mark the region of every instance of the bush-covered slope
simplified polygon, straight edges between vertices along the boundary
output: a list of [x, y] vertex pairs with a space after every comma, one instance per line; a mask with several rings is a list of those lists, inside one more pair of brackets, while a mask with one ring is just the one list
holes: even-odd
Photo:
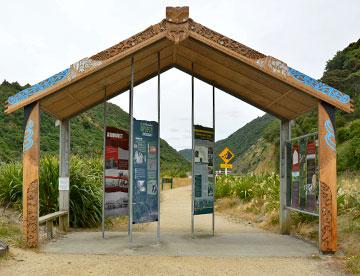
[[[76, 117], [71, 120], [71, 152], [74, 154], [89, 157], [100, 157], [103, 149], [103, 105], [99, 105]], [[23, 111], [18, 111], [10, 115], [4, 115], [4, 106], [2, 105], [0, 111], [0, 162], [5, 162], [17, 160], [21, 159], [23, 132], [22, 126], [23, 124]], [[169, 174], [184, 174], [190, 170], [190, 164], [177, 153], [169, 144], [162, 140], [161, 143], [161, 167], [163, 172]], [[55, 120], [50, 116], [43, 112], [41, 115], [41, 153], [58, 154], [59, 140], [59, 129], [55, 125]], [[128, 129], [129, 115], [119, 107], [108, 102], [108, 125], [124, 129]], [[8, 97], [25, 88], [16, 83], [11, 83], [4, 81], [0, 86], [0, 102], [4, 104]]]
[[[350, 114], [341, 111], [337, 111], [336, 116], [337, 162], [338, 171], [355, 171], [360, 170], [360, 39], [341, 51], [337, 52], [334, 57], [327, 62], [323, 76], [321, 81], [334, 87], [345, 93], [349, 94], [354, 101], [355, 108], [355, 112]], [[302, 116], [295, 120], [295, 124], [292, 128], [292, 136], [294, 137], [317, 131], [317, 112], [314, 110]], [[277, 164], [278, 160], [279, 130], [279, 120], [273, 120], [264, 130], [262, 135], [265, 141], [275, 146], [274, 150], [275, 160], [275, 168], [278, 168]], [[259, 161], [268, 158], [264, 155], [256, 158]], [[259, 149], [250, 148], [254, 152], [259, 152]], [[255, 164], [252, 164], [249, 168], [253, 169]], [[252, 131], [250, 128], [248, 133], [250, 136]], [[244, 160], [237, 159], [236, 163]], [[264, 154], [270, 151], [263, 150]], [[238, 143], [243, 143], [240, 139]], [[247, 153], [248, 157], [251, 153]]]
[[266, 113], [264, 116], [256, 118], [235, 132], [225, 139], [217, 141], [215, 146], [216, 160], [216, 164], [219, 164], [220, 160], [219, 161], [218, 155], [227, 145], [236, 156], [237, 159], [244, 153], [263, 136], [264, 129], [275, 120], [274, 117]]
[[192, 150], [190, 149], [184, 149], [177, 152], [185, 159], [190, 162], [191, 162]]

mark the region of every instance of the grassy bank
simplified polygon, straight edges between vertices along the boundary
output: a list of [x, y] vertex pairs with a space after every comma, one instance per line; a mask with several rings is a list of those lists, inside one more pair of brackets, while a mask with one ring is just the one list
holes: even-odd
[[[217, 177], [216, 188], [217, 210], [231, 216], [252, 222], [265, 229], [277, 232], [279, 231], [279, 192], [280, 184], [278, 174], [273, 174], [255, 175], [249, 174], [241, 176], [223, 176]], [[338, 206], [338, 251], [346, 257], [342, 257], [344, 268], [347, 272], [354, 273], [360, 273], [360, 173], [343, 173], [338, 178], [338, 194], [337, 198]], [[291, 234], [301, 236], [318, 244], [318, 218], [295, 212], [291, 212]]]

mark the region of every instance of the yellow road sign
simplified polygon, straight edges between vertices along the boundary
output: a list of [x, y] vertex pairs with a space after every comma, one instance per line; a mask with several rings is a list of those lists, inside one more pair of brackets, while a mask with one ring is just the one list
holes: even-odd
[[219, 155], [219, 157], [223, 160], [225, 164], [229, 163], [235, 156], [233, 152], [227, 147], [225, 147], [225, 148]]
[[232, 169], [233, 168], [232, 164], [220, 164], [220, 168], [225, 169], [225, 168], [228, 169]]

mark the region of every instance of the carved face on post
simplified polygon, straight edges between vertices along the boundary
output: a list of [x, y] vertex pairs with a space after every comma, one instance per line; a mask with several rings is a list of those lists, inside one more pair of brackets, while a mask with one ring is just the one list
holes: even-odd
[[189, 7], [167, 7], [166, 10], [166, 27], [167, 31], [166, 35], [168, 39], [174, 41], [176, 45], [177, 44], [184, 40], [188, 37], [189, 33], [189, 26], [188, 22], [189, 16]]

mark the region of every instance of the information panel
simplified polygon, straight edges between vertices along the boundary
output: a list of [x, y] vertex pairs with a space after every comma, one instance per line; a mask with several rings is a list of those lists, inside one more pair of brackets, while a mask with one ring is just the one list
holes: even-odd
[[156, 221], [158, 220], [158, 192], [159, 188], [158, 171], [158, 147], [159, 129], [158, 122], [138, 120], [134, 119], [133, 128], [134, 126], [133, 163], [133, 224]]
[[214, 132], [213, 128], [209, 128], [198, 125], [194, 125], [194, 138], [195, 136], [194, 145], [194, 188], [194, 215], [206, 214], [213, 213], [214, 199]]
[[104, 208], [105, 212], [105, 217], [128, 215], [128, 167], [129, 153], [128, 149], [129, 147], [128, 132], [112, 127], [106, 127], [105, 167], [105, 190], [104, 199], [105, 204]]
[[291, 176], [289, 180], [291, 181], [290, 190], [290, 203], [287, 204], [294, 208], [312, 213], [317, 213], [319, 204], [318, 199], [319, 192], [318, 173], [319, 173], [317, 157], [317, 142], [315, 136], [308, 137], [299, 139], [292, 143], [289, 143], [288, 149], [291, 149]]

